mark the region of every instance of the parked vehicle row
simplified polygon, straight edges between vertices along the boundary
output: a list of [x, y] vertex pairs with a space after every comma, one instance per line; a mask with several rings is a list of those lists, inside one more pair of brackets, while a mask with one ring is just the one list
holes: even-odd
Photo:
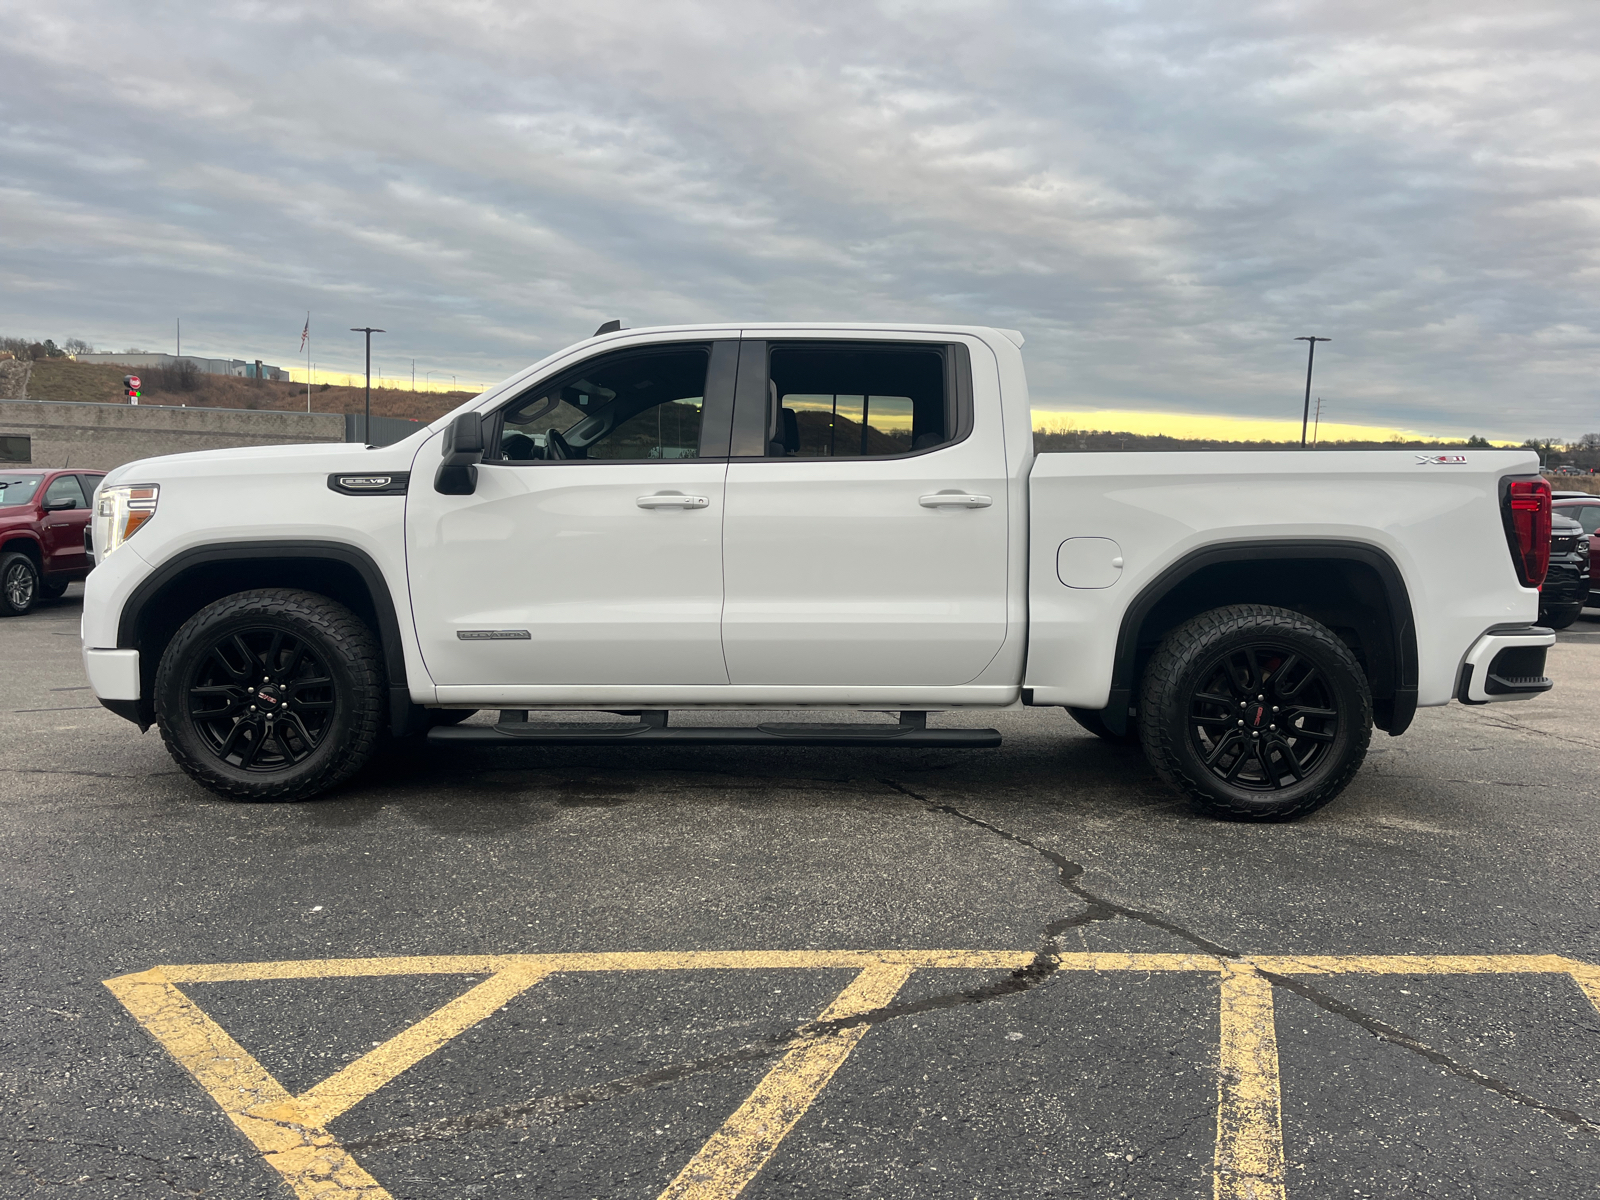
[[0, 616], [17, 616], [31, 611], [40, 600], [59, 597], [71, 582], [86, 578], [94, 565], [86, 546], [86, 530], [90, 520], [92, 497], [104, 476], [104, 472], [33, 469], [0, 470]]
[[1562, 515], [1558, 511], [1552, 515], [1551, 549], [1549, 566], [1540, 593], [1539, 622], [1556, 630], [1567, 628], [1575, 622], [1589, 600], [1591, 555], [1590, 542], [1578, 521]]
[[1593, 573], [1596, 556], [1600, 554], [1600, 495], [1581, 492], [1562, 491], [1553, 494], [1554, 515], [1578, 521], [1588, 544], [1589, 556], [1587, 575], [1588, 589], [1585, 604], [1600, 607], [1600, 595], [1596, 595]]

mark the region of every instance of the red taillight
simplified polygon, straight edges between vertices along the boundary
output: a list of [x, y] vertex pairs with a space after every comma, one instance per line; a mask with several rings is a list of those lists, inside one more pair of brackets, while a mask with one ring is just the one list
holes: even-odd
[[1552, 516], [1550, 484], [1544, 478], [1518, 478], [1508, 480], [1508, 487], [1504, 497], [1504, 515], [1508, 540], [1519, 578], [1525, 587], [1538, 588], [1542, 586], [1549, 567]]

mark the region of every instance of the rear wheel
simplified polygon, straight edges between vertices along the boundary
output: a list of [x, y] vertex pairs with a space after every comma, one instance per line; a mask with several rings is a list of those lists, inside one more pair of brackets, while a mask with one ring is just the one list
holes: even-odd
[[386, 700], [379, 648], [370, 630], [347, 608], [319, 594], [287, 589], [266, 589], [227, 596], [197, 613], [181, 627], [160, 660], [155, 687], [157, 721], [170, 754], [191, 777], [214, 792], [238, 800], [297, 800], [310, 798], [343, 782], [366, 763], [377, 746]]
[[25, 553], [13, 551], [0, 556], [0, 616], [23, 616], [34, 608], [40, 596], [42, 580], [37, 566], [31, 557]]
[[1218, 817], [1248, 820], [1285, 820], [1308, 813], [1338, 796], [1362, 764], [1370, 739], [1372, 704], [1366, 678], [1348, 647], [1328, 628], [1292, 610], [1240, 604], [1201, 614], [1169, 633], [1151, 659], [1144, 677], [1139, 726], [1147, 757], [1159, 775], [1187, 794], [1198, 809]]

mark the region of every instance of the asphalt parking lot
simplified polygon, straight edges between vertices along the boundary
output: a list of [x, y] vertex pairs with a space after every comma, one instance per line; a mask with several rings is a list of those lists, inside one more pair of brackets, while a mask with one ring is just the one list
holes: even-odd
[[337, 796], [293, 807], [226, 804], [187, 782], [159, 743], [94, 704], [78, 662], [78, 586], [63, 601], [0, 625], [0, 916], [7, 932], [0, 983], [0, 1195], [243, 1197], [991, 1197], [1600, 1197], [1600, 845], [1600, 613], [1578, 623], [1550, 656], [1556, 692], [1527, 704], [1424, 710], [1405, 738], [1377, 737], [1367, 765], [1341, 801], [1291, 826], [1247, 826], [1199, 820], [1156, 782], [1136, 752], [1099, 744], [1054, 710], [969, 718], [1003, 729], [1001, 750], [532, 749], [446, 754], [405, 747]]

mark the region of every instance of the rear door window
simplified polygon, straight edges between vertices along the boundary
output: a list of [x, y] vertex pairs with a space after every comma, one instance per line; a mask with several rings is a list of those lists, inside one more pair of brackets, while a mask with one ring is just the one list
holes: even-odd
[[933, 449], [954, 440], [956, 421], [949, 394], [944, 352], [937, 346], [865, 346], [847, 343], [794, 346], [773, 345], [769, 357], [770, 386], [773, 411], [768, 457], [811, 458], [891, 457]]

